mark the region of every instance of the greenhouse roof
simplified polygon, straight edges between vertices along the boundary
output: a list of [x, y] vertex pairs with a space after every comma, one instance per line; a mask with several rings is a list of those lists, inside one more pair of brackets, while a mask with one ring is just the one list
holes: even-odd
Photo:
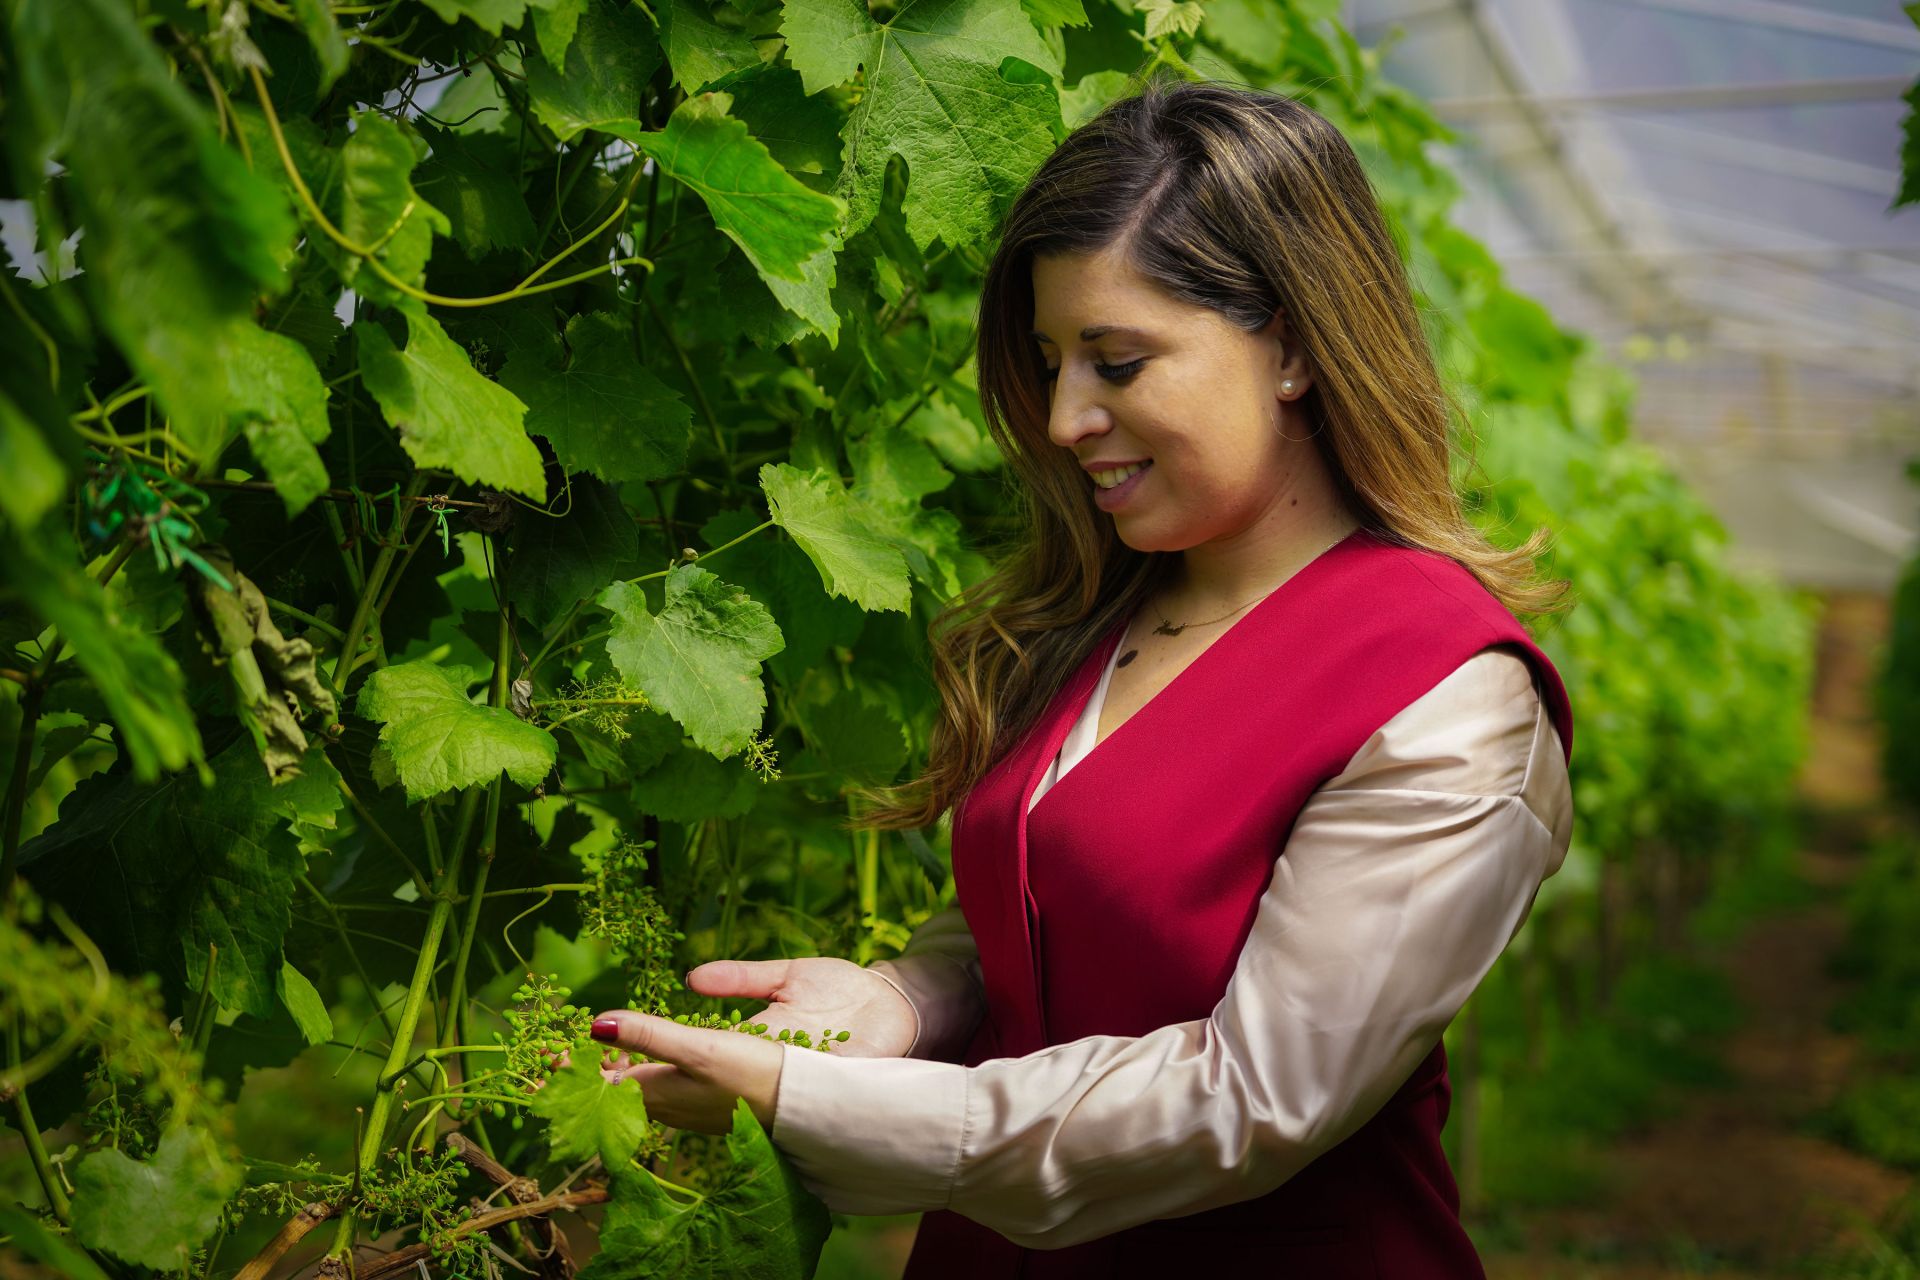
[[1504, 263], [1510, 283], [1589, 336], [1640, 377], [1639, 433], [1662, 447], [1715, 504], [1743, 554], [1794, 579], [1824, 586], [1884, 587], [1916, 543], [1920, 496], [1901, 473], [1920, 440], [1920, 205], [1889, 213], [1897, 186], [1904, 90], [1920, 75], [1920, 28], [1891, 0], [1346, 0], [1341, 10], [1363, 44], [1380, 47], [1384, 72], [1424, 96], [1462, 139], [1449, 158], [1467, 191], [1456, 217]]

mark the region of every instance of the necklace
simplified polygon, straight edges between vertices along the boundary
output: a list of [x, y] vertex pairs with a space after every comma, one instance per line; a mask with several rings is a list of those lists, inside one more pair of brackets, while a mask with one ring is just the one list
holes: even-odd
[[[1202, 627], [1216, 624], [1264, 600], [1294, 575], [1290, 576], [1260, 596], [1243, 604], [1216, 618], [1202, 622], [1174, 624], [1162, 614], [1161, 621], [1153, 630], [1153, 634], [1177, 636], [1190, 627]], [[1138, 654], [1140, 650], [1136, 647], [1127, 650], [1116, 662], [1116, 667], [1126, 667]], [[1314, 560], [1349, 535], [1343, 534], [1314, 555]]]

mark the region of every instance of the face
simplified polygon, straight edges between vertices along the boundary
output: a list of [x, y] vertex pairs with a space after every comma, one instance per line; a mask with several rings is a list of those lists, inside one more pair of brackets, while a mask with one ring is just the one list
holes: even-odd
[[[1259, 333], [1247, 333], [1216, 312], [1169, 296], [1110, 251], [1037, 257], [1033, 266], [1035, 336], [1050, 379], [1048, 436], [1081, 464], [1151, 462], [1144, 472], [1107, 492], [1090, 483], [1090, 500], [1112, 515], [1123, 541], [1139, 550], [1178, 550], [1247, 533], [1296, 502], [1305, 445], [1285, 439], [1308, 434], [1298, 426], [1282, 427], [1282, 402], [1297, 400], [1307, 389], [1311, 372], [1287, 338], [1282, 314]], [[1282, 393], [1282, 379], [1292, 379], [1292, 392]]]

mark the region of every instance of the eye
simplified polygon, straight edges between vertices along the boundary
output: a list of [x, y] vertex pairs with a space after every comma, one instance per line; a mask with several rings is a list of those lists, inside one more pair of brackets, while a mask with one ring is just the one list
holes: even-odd
[[[1121, 365], [1109, 365], [1096, 362], [1094, 368], [1097, 375], [1111, 381], [1120, 381], [1129, 378], [1138, 372], [1146, 362], [1146, 358], [1142, 357]], [[1042, 369], [1042, 380], [1056, 383], [1059, 373], [1058, 367], [1049, 366]]]

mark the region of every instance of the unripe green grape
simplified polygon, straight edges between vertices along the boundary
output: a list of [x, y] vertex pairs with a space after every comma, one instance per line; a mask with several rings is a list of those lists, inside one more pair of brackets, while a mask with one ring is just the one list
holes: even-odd
[[846, 1030], [841, 1030], [833, 1038], [838, 1041], [845, 1042], [850, 1038], [850, 1031]]

